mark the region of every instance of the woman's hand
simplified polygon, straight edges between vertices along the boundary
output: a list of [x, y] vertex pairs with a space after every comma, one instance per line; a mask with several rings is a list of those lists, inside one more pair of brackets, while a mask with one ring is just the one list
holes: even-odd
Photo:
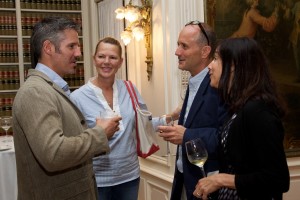
[[234, 175], [226, 174], [220, 173], [222, 174], [215, 174], [208, 177], [203, 178], [199, 180], [197, 184], [193, 193], [193, 195], [200, 199], [200, 197], [204, 200], [208, 199], [208, 195], [218, 190], [222, 187], [227, 187], [233, 189], [235, 189], [234, 177], [236, 177]]
[[218, 185], [216, 180], [218, 175], [211, 175], [213, 176], [203, 178], [199, 180], [197, 184], [193, 193], [193, 195], [197, 197], [198, 198], [202, 198], [204, 200], [208, 199], [208, 195], [216, 191], [220, 188]]

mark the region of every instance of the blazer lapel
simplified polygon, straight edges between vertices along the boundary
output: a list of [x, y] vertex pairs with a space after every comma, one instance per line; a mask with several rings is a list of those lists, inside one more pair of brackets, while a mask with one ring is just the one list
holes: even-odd
[[178, 123], [179, 125], [183, 125], [185, 112], [186, 112], [186, 108], [189, 94], [189, 86], [188, 86], [186, 91], [185, 98], [183, 103], [181, 112], [179, 118]]
[[[186, 120], [185, 125], [185, 127], [190, 127], [191, 123], [192, 124], [194, 117], [197, 113], [198, 111], [201, 107], [203, 103], [203, 96], [210, 82], [209, 74], [207, 74], [203, 80], [198, 90], [194, 100], [189, 111], [189, 113]], [[186, 106], [185, 104], [185, 108], [184, 111], [185, 113]]]

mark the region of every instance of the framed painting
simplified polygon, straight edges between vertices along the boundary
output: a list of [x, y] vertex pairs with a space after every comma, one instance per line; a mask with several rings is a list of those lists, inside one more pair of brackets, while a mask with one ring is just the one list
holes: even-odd
[[287, 116], [284, 118], [285, 134], [284, 146], [288, 157], [300, 156], [300, 0], [205, 0], [205, 21], [213, 27], [219, 39], [230, 37], [240, 37], [244, 36], [253, 38], [260, 43], [267, 56], [270, 63], [272, 73], [278, 85], [279, 91], [283, 96], [287, 104], [288, 110]]

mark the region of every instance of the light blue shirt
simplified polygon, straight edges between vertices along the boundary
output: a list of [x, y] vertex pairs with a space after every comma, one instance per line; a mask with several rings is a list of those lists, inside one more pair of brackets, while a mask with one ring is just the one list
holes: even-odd
[[68, 83], [60, 76], [54, 71], [52, 69], [41, 63], [38, 63], [35, 69], [45, 74], [56, 84], [65, 91], [65, 92], [68, 96], [70, 95], [70, 91], [68, 85]]
[[[199, 88], [201, 84], [208, 72], [208, 68], [207, 67], [204, 69], [199, 73], [193, 77], [190, 77], [189, 82], [189, 94], [188, 98], [187, 105], [184, 117], [184, 124], [186, 120], [193, 102]], [[183, 146], [179, 145], [178, 150], [179, 152], [177, 162], [177, 167], [180, 172], [183, 173], [182, 156], [182, 147]]]
[[[103, 95], [102, 90], [91, 83], [92, 78], [88, 83], [71, 93], [70, 99], [76, 104], [83, 114], [89, 127], [94, 127], [96, 123], [96, 119], [100, 114], [109, 112], [121, 116], [122, 118], [120, 125], [120, 130], [114, 134], [114, 136], [109, 140], [109, 144], [111, 151], [109, 154], [93, 158], [93, 166], [97, 183], [97, 187], [104, 187], [116, 185], [136, 179], [140, 176], [140, 171], [138, 158], [136, 150], [136, 134], [134, 130], [135, 124], [135, 113], [132, 106], [131, 99], [123, 80], [116, 79], [113, 85], [113, 109], [110, 108]], [[165, 119], [156, 117], [151, 120], [156, 131], [157, 125], [165, 125]], [[146, 109], [147, 108], [139, 93], [135, 87], [135, 89], [139, 104], [142, 109]]]

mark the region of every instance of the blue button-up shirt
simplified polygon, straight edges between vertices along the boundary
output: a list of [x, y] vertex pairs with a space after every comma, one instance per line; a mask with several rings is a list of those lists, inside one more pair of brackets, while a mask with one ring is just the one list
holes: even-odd
[[35, 69], [45, 74], [56, 84], [65, 91], [65, 92], [68, 96], [70, 95], [70, 91], [68, 85], [68, 83], [60, 76], [54, 71], [52, 69], [41, 63], [38, 63]]

